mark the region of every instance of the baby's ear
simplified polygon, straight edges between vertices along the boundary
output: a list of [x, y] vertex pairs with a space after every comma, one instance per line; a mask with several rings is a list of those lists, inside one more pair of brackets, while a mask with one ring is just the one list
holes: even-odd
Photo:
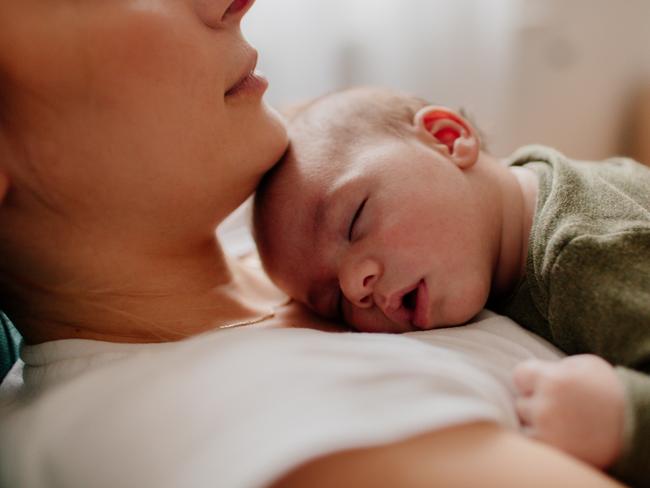
[[415, 114], [413, 124], [429, 144], [435, 149], [439, 151], [462, 169], [470, 168], [478, 160], [480, 149], [480, 139], [473, 127], [466, 119], [456, 112], [448, 108], [439, 106], [428, 106], [421, 109]]

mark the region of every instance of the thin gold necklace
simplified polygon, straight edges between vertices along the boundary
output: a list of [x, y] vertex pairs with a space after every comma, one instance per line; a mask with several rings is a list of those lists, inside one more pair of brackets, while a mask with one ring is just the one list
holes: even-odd
[[276, 314], [275, 309], [274, 309], [269, 312], [261, 316], [252, 319], [230, 323], [218, 326], [217, 329], [228, 329], [257, 324], [269, 319], [273, 318]]
[[229, 329], [244, 326], [257, 324], [270, 319], [276, 316], [276, 311], [281, 307], [286, 306], [292, 302], [292, 298], [288, 297], [284, 301], [273, 307], [265, 314], [255, 318], [247, 320], [242, 321], [238, 321], [218, 326], [217, 329]]

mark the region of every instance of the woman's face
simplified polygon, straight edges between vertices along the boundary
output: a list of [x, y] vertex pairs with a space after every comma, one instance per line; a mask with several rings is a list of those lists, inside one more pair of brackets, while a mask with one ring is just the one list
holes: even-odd
[[79, 222], [101, 219], [102, 225], [141, 228], [149, 222], [156, 229], [177, 219], [189, 224], [222, 218], [253, 191], [260, 177], [279, 158], [287, 143], [285, 128], [273, 111], [261, 100], [267, 82], [253, 74], [257, 53], [241, 36], [240, 21], [255, 0], [54, 0], [50, 1], [24, 0], [3, 2], [0, 8], [0, 85], [3, 128], [14, 163], [9, 172], [17, 188], [29, 188], [22, 196], [29, 201], [31, 195]]

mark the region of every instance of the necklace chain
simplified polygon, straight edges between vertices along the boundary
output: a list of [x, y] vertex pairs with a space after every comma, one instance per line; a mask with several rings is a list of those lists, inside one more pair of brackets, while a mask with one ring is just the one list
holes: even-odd
[[239, 321], [218, 326], [217, 329], [228, 329], [257, 324], [272, 318], [275, 316], [275, 310], [272, 310], [267, 313], [261, 316], [251, 319], [243, 321]]

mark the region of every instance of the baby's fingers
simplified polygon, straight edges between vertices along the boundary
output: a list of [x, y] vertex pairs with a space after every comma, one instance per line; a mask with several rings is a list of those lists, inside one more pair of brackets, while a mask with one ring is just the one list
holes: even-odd
[[518, 397], [515, 402], [515, 409], [521, 423], [525, 430], [529, 429], [533, 426], [534, 406], [534, 401], [532, 397]]
[[529, 396], [533, 394], [544, 370], [545, 362], [538, 360], [527, 360], [517, 365], [513, 372], [513, 381], [518, 394], [525, 396]]

